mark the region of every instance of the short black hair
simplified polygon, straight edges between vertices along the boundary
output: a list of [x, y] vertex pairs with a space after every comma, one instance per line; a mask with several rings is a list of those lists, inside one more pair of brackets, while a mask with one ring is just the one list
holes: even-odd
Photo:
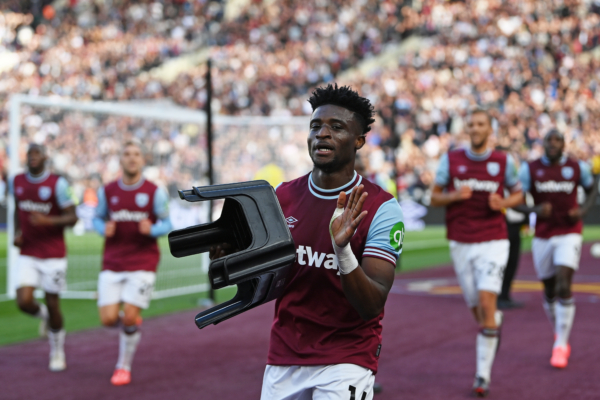
[[371, 130], [370, 126], [374, 121], [374, 108], [369, 100], [361, 96], [349, 86], [344, 86], [338, 87], [337, 83], [333, 85], [329, 84], [325, 87], [319, 87], [312, 92], [312, 96], [308, 100], [312, 107], [313, 112], [322, 105], [336, 105], [347, 109], [353, 112], [361, 124], [363, 129], [363, 135]]
[[562, 132], [555, 128], [553, 128], [549, 130], [544, 137], [544, 140], [547, 140], [550, 136], [555, 135], [559, 137], [560, 139], [564, 141], [565, 139], [565, 138]]

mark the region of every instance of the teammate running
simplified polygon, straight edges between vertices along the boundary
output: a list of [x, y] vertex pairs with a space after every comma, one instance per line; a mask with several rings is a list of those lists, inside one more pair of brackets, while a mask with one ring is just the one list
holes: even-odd
[[[484, 397], [488, 395], [493, 361], [499, 344], [499, 332], [502, 321], [502, 312], [497, 309], [497, 296], [500, 292], [509, 251], [506, 223], [502, 210], [520, 204], [522, 200], [521, 187], [514, 162], [510, 154], [488, 149], [488, 139], [493, 131], [489, 114], [483, 110], [476, 110], [468, 117], [467, 130], [471, 145], [469, 149], [452, 151], [441, 158], [431, 198], [431, 206], [446, 206], [447, 237], [450, 241], [450, 250], [456, 274], [465, 299], [480, 327], [476, 342], [476, 373], [473, 389], [477, 396]], [[505, 186], [510, 192], [509, 197], [503, 198]]]
[[[118, 362], [110, 382], [114, 385], [125, 385], [131, 382], [131, 365], [140, 338], [141, 310], [148, 308], [154, 286], [156, 270], [160, 256], [156, 238], [166, 234], [172, 229], [168, 211], [168, 194], [143, 178], [142, 173], [144, 161], [141, 145], [132, 141], [125, 144], [121, 156], [122, 178], [105, 186], [98, 191], [98, 205], [94, 222], [95, 229], [106, 238], [103, 259], [103, 266], [99, 276], [98, 287], [98, 303], [100, 318], [103, 325], [111, 327], [121, 325]], [[120, 313], [121, 303], [124, 309]]]
[[[286, 291], [276, 302], [267, 365], [264, 376], [261, 399], [372, 399], [374, 378], [381, 349], [381, 323], [385, 303], [394, 279], [394, 271], [404, 236], [403, 216], [397, 201], [381, 188], [365, 180], [354, 171], [355, 154], [363, 145], [373, 119], [373, 109], [369, 101], [349, 88], [329, 85], [315, 90], [309, 100], [313, 110], [308, 138], [308, 150], [314, 164], [312, 173], [277, 186], [276, 192], [297, 248], [297, 258], [289, 276]], [[227, 254], [225, 249], [218, 247], [211, 251], [211, 258]]]
[[[45, 148], [41, 145], [30, 144], [27, 154], [27, 173], [17, 175], [9, 186], [10, 193], [14, 194], [16, 204], [14, 245], [20, 248], [20, 255], [18, 259], [18, 275], [17, 304], [22, 311], [41, 319], [40, 326], [40, 335], [48, 335], [50, 346], [49, 370], [54, 371], [61, 371], [67, 368], [64, 349], [65, 333], [59, 302], [59, 292], [65, 288], [67, 264], [64, 236], [64, 227], [74, 225], [77, 221], [74, 204], [70, 196], [70, 188], [65, 178], [51, 173], [45, 166], [47, 159]], [[45, 293], [46, 304], [36, 302], [34, 298], [34, 289], [41, 286]]]
[[[574, 272], [578, 269], [582, 244], [582, 218], [589, 210], [595, 201], [597, 190], [593, 190], [594, 179], [589, 166], [583, 162], [574, 160], [564, 155], [565, 141], [563, 136], [559, 131], [552, 129], [544, 138], [545, 155], [539, 159], [528, 163], [524, 163], [519, 173], [524, 191], [529, 191], [533, 197], [535, 207], [520, 206], [515, 209], [525, 213], [535, 212], [537, 216], [535, 234], [532, 244], [534, 264], [538, 277], [543, 282], [545, 297], [543, 306], [555, 332], [555, 339], [550, 363], [554, 367], [563, 369], [567, 366], [571, 348], [568, 341], [575, 314], [575, 306], [571, 291], [571, 286]], [[582, 186], [588, 194], [587, 202], [580, 208], [577, 202], [577, 185]]]

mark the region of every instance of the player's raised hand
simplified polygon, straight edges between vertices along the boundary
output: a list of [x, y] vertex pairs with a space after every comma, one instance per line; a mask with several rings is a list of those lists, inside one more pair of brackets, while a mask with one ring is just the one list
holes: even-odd
[[140, 233], [147, 236], [150, 236], [152, 225], [152, 223], [150, 219], [145, 219], [141, 221], [140, 220], [138, 228]]
[[43, 214], [35, 212], [32, 212], [29, 217], [29, 219], [30, 223], [34, 226], [47, 226], [52, 224], [52, 223], [51, 219], [47, 216]]
[[488, 203], [490, 208], [495, 211], [500, 211], [503, 207], [504, 209], [504, 198], [497, 193], [492, 193], [489, 197]]
[[23, 238], [21, 233], [19, 232], [20, 233], [16, 233], [14, 238], [13, 245], [19, 248], [22, 246], [23, 242]]
[[116, 231], [116, 222], [114, 221], [107, 221], [105, 225], [105, 237], [109, 238], [114, 236]]
[[546, 218], [550, 217], [552, 212], [552, 204], [548, 202], [543, 202], [537, 207], [536, 208], [536, 213], [539, 217]]
[[346, 204], [346, 192], [341, 192], [338, 198], [337, 205], [337, 209], [333, 220], [330, 225], [330, 231], [335, 244], [339, 247], [344, 247], [349, 243], [357, 228], [361, 220], [367, 215], [368, 211], [362, 211], [362, 208], [368, 194], [365, 191], [363, 194], [364, 186], [360, 185], [353, 189]]
[[453, 191], [454, 197], [454, 201], [461, 201], [469, 199], [472, 197], [472, 189], [468, 186], [461, 186], [459, 189], [454, 192]]

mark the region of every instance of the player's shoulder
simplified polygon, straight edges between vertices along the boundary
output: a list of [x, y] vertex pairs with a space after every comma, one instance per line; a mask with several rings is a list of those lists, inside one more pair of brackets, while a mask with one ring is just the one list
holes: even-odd
[[155, 191], [159, 188], [157, 184], [146, 179], [145, 179], [141, 187], [151, 191]]
[[494, 148], [491, 152], [489, 159], [491, 161], [507, 161], [510, 157], [509, 153], [503, 150], [495, 149]]
[[294, 193], [301, 190], [306, 190], [308, 183], [308, 178], [310, 174], [305, 175], [300, 177], [293, 180], [281, 183], [275, 187], [276, 194], [279, 196]]
[[448, 151], [446, 154], [447, 154], [448, 159], [454, 159], [462, 157], [466, 157], [466, 149], [464, 148], [460, 148], [460, 147]]
[[368, 180], [363, 178], [360, 184], [364, 185], [364, 192], [368, 193], [368, 202], [366, 203], [367, 207], [374, 207], [379, 208], [383, 204], [389, 201], [394, 198], [393, 195], [386, 191], [378, 185]]
[[119, 180], [114, 180], [104, 185], [103, 187], [105, 191], [107, 190], [111, 190], [119, 188], [118, 181]]

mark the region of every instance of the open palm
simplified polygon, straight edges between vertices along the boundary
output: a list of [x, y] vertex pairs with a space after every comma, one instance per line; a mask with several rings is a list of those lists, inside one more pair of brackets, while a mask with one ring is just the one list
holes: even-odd
[[357, 228], [361, 220], [367, 215], [368, 211], [362, 211], [362, 208], [368, 194], [365, 191], [363, 194], [364, 186], [360, 185], [353, 189], [346, 205], [346, 192], [340, 192], [337, 203], [337, 209], [344, 211], [332, 221], [330, 227], [331, 234], [335, 243], [339, 247], [344, 247], [349, 243]]

